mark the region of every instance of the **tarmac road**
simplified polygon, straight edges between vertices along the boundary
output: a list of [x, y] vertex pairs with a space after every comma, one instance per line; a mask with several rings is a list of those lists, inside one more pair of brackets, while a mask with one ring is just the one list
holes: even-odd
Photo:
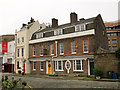
[[[15, 80], [16, 79], [22, 78], [21, 79], [26, 81], [32, 88], [110, 88], [114, 89], [112, 88], [117, 89], [119, 88], [120, 90], [120, 82], [110, 82], [96, 81], [91, 81], [77, 80], [68, 80], [56, 79], [42, 78], [31, 77], [27, 77], [21, 76], [23, 77], [19, 76], [14, 76]], [[13, 77], [11, 76], [7, 76], [11, 79]]]

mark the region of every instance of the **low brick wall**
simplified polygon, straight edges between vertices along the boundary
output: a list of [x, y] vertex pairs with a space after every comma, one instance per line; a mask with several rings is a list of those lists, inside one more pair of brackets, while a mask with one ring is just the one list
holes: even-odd
[[94, 64], [95, 68], [98, 67], [102, 68], [104, 71], [104, 75], [102, 76], [107, 77], [107, 71], [113, 71], [113, 72], [118, 74], [119, 72], [118, 64], [118, 60], [115, 56], [115, 54], [109, 53], [107, 54], [105, 54], [95, 55]]

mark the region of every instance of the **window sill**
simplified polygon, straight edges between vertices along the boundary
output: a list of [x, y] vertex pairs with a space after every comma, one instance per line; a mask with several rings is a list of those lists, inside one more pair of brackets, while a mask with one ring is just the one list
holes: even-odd
[[76, 52], [72, 52], [72, 54], [76, 54]]
[[33, 71], [36, 71], [36, 69], [33, 69]]
[[42, 56], [44, 55], [39, 55]]
[[51, 54], [52, 57], [54, 54]]
[[36, 55], [33, 55], [34, 58]]
[[89, 53], [87, 52], [82, 52], [85, 53]]
[[54, 70], [57, 71], [65, 71], [63, 70]]
[[84, 72], [84, 70], [72, 70], [75, 72]]
[[40, 71], [45, 71], [42, 69], [40, 69]]
[[64, 55], [64, 53], [60, 53], [60, 55]]

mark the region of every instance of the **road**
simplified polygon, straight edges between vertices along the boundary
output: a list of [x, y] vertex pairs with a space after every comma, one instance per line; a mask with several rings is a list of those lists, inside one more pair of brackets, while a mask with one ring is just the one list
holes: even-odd
[[[27, 82], [31, 87], [36, 88], [96, 88], [100, 87], [105, 88], [113, 88], [117, 89], [120, 88], [120, 83], [118, 82], [107, 82], [95, 81], [91, 81], [77, 80], [68, 80], [56, 79], [42, 78], [28, 77], [24, 77], [14, 76], [15, 79], [17, 79], [21, 78], [23, 80], [27, 81]], [[11, 79], [13, 77], [11, 76], [7, 76]]]

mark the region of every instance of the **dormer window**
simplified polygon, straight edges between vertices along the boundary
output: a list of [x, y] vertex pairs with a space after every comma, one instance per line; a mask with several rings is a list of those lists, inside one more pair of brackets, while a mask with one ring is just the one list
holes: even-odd
[[39, 33], [38, 36], [38, 38], [43, 38], [43, 33]]
[[63, 30], [61, 28], [60, 30], [56, 30], [56, 35], [60, 35], [63, 34]]
[[80, 25], [76, 25], [75, 27], [75, 31], [81, 31], [86, 30], [86, 25], [84, 24]]

